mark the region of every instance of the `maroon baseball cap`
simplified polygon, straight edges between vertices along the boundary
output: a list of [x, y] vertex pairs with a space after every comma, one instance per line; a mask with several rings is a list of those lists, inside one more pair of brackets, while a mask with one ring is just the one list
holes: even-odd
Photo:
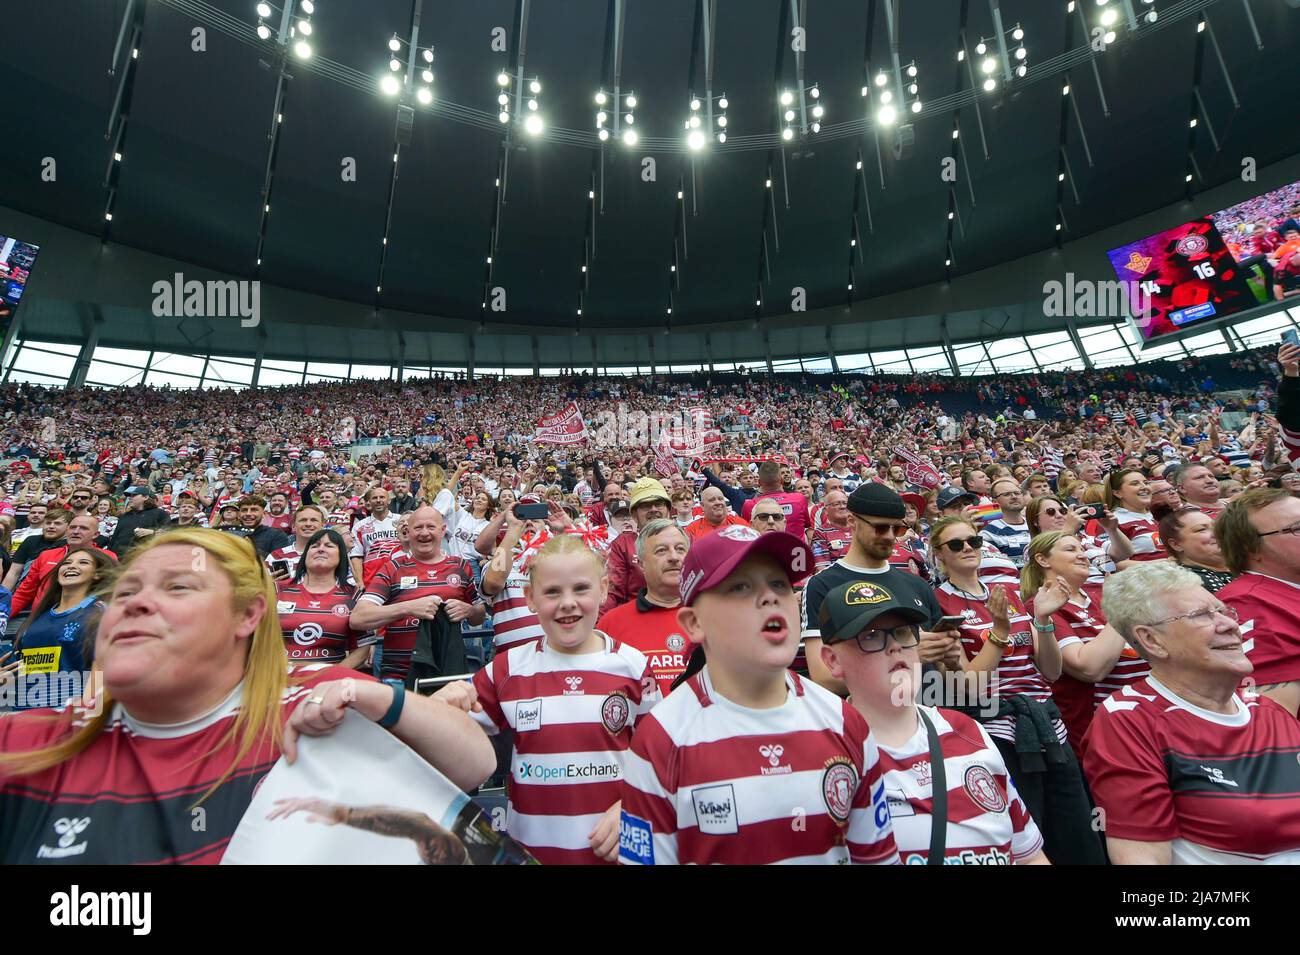
[[923, 495], [914, 493], [904, 493], [899, 495], [905, 504], [911, 504], [919, 516], [924, 516], [927, 508], [927, 500]]
[[799, 538], [784, 532], [774, 532], [760, 535], [758, 531], [743, 525], [732, 525], [705, 535], [692, 543], [681, 570], [679, 589], [683, 606], [690, 606], [699, 594], [718, 585], [734, 571], [745, 559], [754, 554], [768, 554], [781, 563], [793, 584], [810, 574], [812, 566], [811, 552]]

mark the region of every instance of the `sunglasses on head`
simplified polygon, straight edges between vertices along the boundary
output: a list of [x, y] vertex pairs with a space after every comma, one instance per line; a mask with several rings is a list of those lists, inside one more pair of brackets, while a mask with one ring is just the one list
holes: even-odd
[[972, 549], [976, 550], [980, 550], [982, 545], [982, 538], [977, 535], [975, 536], [960, 538], [955, 538], [947, 541], [942, 545], [955, 554], [963, 552], [968, 546]]

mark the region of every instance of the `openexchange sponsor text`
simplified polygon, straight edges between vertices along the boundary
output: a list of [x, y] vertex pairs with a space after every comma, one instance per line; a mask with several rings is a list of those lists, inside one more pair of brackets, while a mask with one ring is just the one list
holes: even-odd
[[595, 763], [582, 765], [571, 763], [561, 766], [551, 766], [522, 762], [518, 766], [519, 778], [542, 782], [573, 779], [582, 780], [618, 778], [620, 774], [620, 768], [617, 764]]

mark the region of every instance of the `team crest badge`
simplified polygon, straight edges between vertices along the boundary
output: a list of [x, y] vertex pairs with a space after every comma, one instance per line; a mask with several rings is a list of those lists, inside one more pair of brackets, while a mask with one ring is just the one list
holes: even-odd
[[967, 768], [964, 777], [964, 787], [967, 793], [975, 803], [986, 811], [996, 813], [1004, 811], [1007, 807], [1007, 802], [1002, 792], [997, 786], [991, 774], [984, 766], [977, 764]]
[[335, 605], [332, 609], [333, 614], [342, 617], [350, 616], [351, 610], [347, 604], [340, 603]]
[[740, 525], [732, 525], [715, 532], [719, 537], [730, 540], [741, 542], [746, 542], [759, 538], [761, 535], [751, 527]]
[[1180, 239], [1175, 248], [1176, 253], [1187, 257], [1203, 254], [1208, 250], [1209, 244], [1204, 235], [1198, 234], [1191, 234]]
[[682, 634], [674, 633], [667, 636], [666, 645], [669, 650], [675, 653], [684, 650], [687, 642]]
[[446, 579], [446, 585], [453, 587], [458, 587], [462, 585], [462, 578], [456, 574], [451, 574]]
[[854, 795], [858, 784], [858, 776], [855, 768], [846, 761], [837, 760], [830, 763], [825, 770], [822, 781], [823, 797], [829, 813], [837, 823], [844, 823], [848, 820]]
[[616, 734], [620, 732], [627, 726], [630, 714], [630, 709], [627, 697], [617, 692], [607, 697], [602, 705], [601, 712], [603, 724], [609, 733]]

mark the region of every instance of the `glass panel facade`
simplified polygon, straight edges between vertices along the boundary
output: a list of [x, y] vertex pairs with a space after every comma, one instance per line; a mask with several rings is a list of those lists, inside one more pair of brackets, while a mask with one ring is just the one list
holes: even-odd
[[[254, 358], [200, 355], [98, 346], [87, 369], [86, 384], [98, 387], [130, 387], [141, 383], [178, 388], [244, 388], [252, 384]], [[963, 376], [1070, 369], [1084, 368], [1069, 334], [1065, 330], [954, 344], [954, 355]], [[1182, 341], [1159, 345], [1140, 353], [1125, 322], [1079, 329], [1082, 345], [1096, 367], [1113, 367], [1154, 360], [1183, 358], [1188, 352], [1203, 355], [1227, 353], [1231, 349], [1218, 328]], [[71, 377], [81, 346], [19, 338], [10, 352], [7, 380], [60, 386]], [[840, 355], [835, 356], [841, 372], [908, 374], [951, 374], [947, 351], [942, 345]], [[305, 382], [346, 381], [350, 367], [345, 363], [265, 359], [262, 365], [258, 384], [268, 387], [299, 384]], [[1249, 348], [1277, 346], [1282, 330], [1300, 327], [1300, 307], [1230, 326], [1231, 337]], [[815, 356], [774, 361], [773, 369], [778, 372], [804, 371], [823, 375], [832, 371], [830, 358]], [[352, 379], [396, 379], [396, 369], [389, 365], [351, 365]], [[648, 376], [650, 365], [623, 365], [594, 369], [582, 366], [573, 370], [623, 376]], [[437, 372], [464, 372], [463, 366], [407, 366], [406, 380], [424, 379]], [[742, 365], [759, 374], [767, 369], [764, 359], [740, 362], [714, 361], [715, 371], [731, 372]], [[510, 368], [478, 366], [478, 375], [532, 376], [532, 367]], [[659, 362], [656, 371], [680, 373], [708, 370], [707, 364]], [[567, 367], [541, 368], [543, 377], [569, 373]]]

